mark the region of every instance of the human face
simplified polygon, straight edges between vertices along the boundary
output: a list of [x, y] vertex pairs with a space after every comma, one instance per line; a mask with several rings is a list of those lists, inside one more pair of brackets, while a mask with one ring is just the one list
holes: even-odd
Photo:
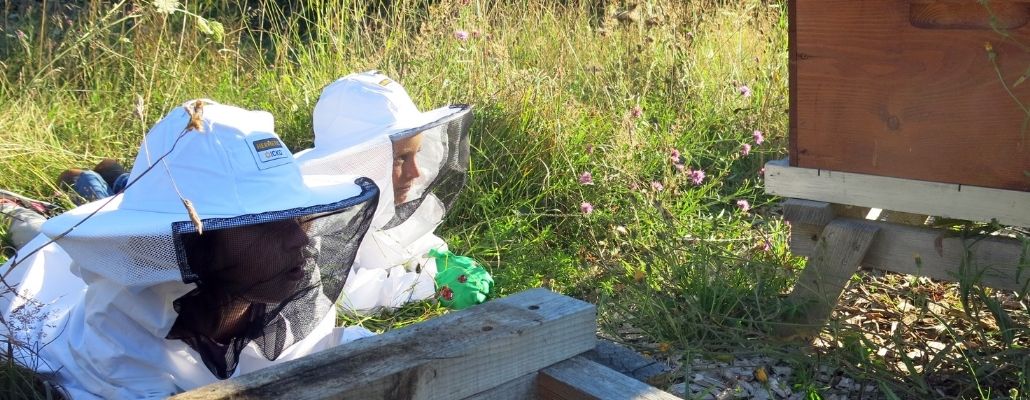
[[414, 180], [420, 176], [419, 168], [416, 162], [416, 155], [421, 150], [422, 138], [422, 133], [418, 133], [410, 137], [397, 140], [393, 142], [393, 152], [394, 156], [393, 165], [393, 180], [394, 196], [395, 206], [404, 203], [407, 199], [408, 192], [411, 188]]
[[299, 290], [306, 275], [305, 267], [309, 258], [303, 249], [309, 244], [308, 235], [297, 220], [292, 219], [215, 231], [214, 246], [211, 247], [214, 272], [226, 291], [251, 302], [272, 303], [282, 302]]

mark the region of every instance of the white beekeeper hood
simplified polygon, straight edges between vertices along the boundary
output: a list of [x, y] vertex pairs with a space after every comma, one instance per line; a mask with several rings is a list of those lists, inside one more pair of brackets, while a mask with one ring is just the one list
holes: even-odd
[[355, 263], [354, 275], [345, 288], [344, 307], [356, 311], [368, 311], [383, 307], [395, 307], [409, 300], [426, 298], [432, 295], [435, 264], [425, 258], [429, 248], [445, 248], [444, 242], [432, 234], [465, 185], [469, 162], [468, 132], [472, 117], [470, 105], [451, 105], [421, 113], [402, 85], [376, 70], [346, 76], [325, 87], [314, 109], [313, 120], [315, 148], [296, 154], [304, 174], [354, 174], [371, 178], [381, 190], [382, 197], [374, 219]]
[[[124, 193], [78, 207], [43, 224], [43, 233], [71, 258], [70, 270], [86, 284], [80, 300], [58, 320], [47, 320], [24, 339], [47, 344], [36, 354], [42, 361], [34, 367], [51, 374], [74, 395], [106, 398], [161, 397], [303, 355], [336, 343], [334, 300], [338, 297], [363, 237], [371, 221], [379, 192], [371, 180], [342, 175], [301, 175], [293, 156], [275, 133], [271, 114], [246, 110], [204, 100], [177, 107], [154, 126], [143, 141]], [[30, 297], [19, 297], [10, 309], [35, 308]]]

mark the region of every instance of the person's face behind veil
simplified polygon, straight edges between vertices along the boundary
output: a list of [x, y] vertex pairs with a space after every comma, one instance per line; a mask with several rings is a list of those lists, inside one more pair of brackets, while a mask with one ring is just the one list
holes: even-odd
[[422, 133], [418, 133], [413, 136], [393, 141], [393, 172], [392, 176], [394, 193], [394, 201], [396, 206], [407, 201], [408, 194], [415, 180], [420, 177], [419, 167], [416, 161], [416, 155], [421, 150], [422, 142]]
[[280, 303], [296, 293], [303, 283], [306, 273], [307, 257], [304, 250], [309, 242], [308, 236], [299, 222], [294, 219], [279, 221], [226, 229], [205, 234], [213, 234], [207, 247], [210, 252], [210, 271], [226, 292], [248, 301], [258, 303]]

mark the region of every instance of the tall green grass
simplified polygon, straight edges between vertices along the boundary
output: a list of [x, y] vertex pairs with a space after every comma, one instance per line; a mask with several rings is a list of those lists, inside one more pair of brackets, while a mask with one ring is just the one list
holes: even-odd
[[[6, 3], [0, 34], [0, 186], [44, 198], [57, 198], [55, 176], [66, 167], [88, 167], [106, 156], [130, 161], [145, 130], [174, 106], [198, 96], [273, 113], [278, 132], [295, 151], [312, 143], [310, 113], [324, 84], [353, 71], [378, 69], [401, 81], [424, 110], [455, 102], [475, 104], [469, 184], [441, 231], [454, 251], [480, 259], [494, 274], [500, 296], [541, 285], [600, 304], [604, 333], [615, 336], [626, 326], [642, 329], [654, 342], [669, 343], [678, 353], [719, 358], [745, 353], [771, 353], [795, 362], [799, 389], [817, 398], [822, 389], [811, 378], [820, 364], [849, 365], [848, 373], [883, 384], [883, 393], [898, 393], [903, 398], [935, 398], [937, 393], [917, 384], [920, 374], [902, 372], [871, 355], [857, 330], [827, 330], [842, 344], [823, 351], [776, 340], [767, 334], [790, 308], [781, 301], [803, 262], [786, 252], [787, 227], [776, 215], [775, 199], [764, 195], [760, 170], [765, 161], [784, 157], [787, 131], [787, 19], [784, 1], [641, 1], [634, 17], [616, 17], [628, 7], [622, 1], [468, 0], [317, 1], [301, 2], [255, 0], [242, 2], [180, 1], [175, 12], [163, 13], [151, 2]], [[418, 304], [390, 315], [355, 321], [380, 330], [416, 322], [442, 312], [437, 306]], [[993, 395], [1014, 387], [1026, 394], [1025, 366], [1000, 372], [982, 386]], [[995, 375], [959, 358], [949, 361], [964, 382]], [[707, 177], [697, 186], [669, 158], [675, 148], [685, 169], [702, 169]], [[753, 131], [764, 131], [767, 142], [755, 145]], [[586, 171], [594, 181], [586, 186], [577, 180]], [[455, 38], [458, 30], [470, 32], [468, 41]], [[752, 210], [739, 209], [737, 200], [747, 200]], [[745, 142], [754, 146], [749, 155], [740, 153]], [[593, 213], [581, 212], [583, 202], [592, 204]]]

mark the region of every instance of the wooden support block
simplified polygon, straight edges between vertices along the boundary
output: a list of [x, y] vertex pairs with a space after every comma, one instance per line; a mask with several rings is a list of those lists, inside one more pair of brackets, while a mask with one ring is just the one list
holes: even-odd
[[634, 379], [583, 357], [575, 357], [547, 368], [540, 371], [538, 379], [538, 400], [604, 400], [608, 399], [663, 400], [676, 400], [680, 398]]
[[[1030, 260], [1020, 264], [1024, 254], [1023, 243], [1016, 239], [1001, 237], [990, 237], [979, 240], [963, 239], [943, 230], [881, 222], [875, 222], [881, 229], [860, 264], [864, 267], [949, 281], [959, 281], [964, 275], [968, 279], [976, 278], [980, 283], [993, 288], [1017, 291], [1026, 289], [1030, 283]], [[790, 244], [791, 250], [796, 255], [811, 256], [818, 250], [818, 236], [824, 230], [822, 226], [807, 224], [792, 224]], [[963, 264], [967, 243], [971, 252], [969, 263]]]
[[804, 313], [795, 321], [807, 325], [821, 324], [827, 320], [847, 282], [857, 270], [860, 262], [873, 241], [879, 228], [873, 224], [862, 221], [843, 219], [837, 219], [830, 222], [821, 233], [816, 247], [789, 298], [790, 302], [804, 309]]
[[173, 397], [177, 399], [221, 399], [262, 398], [318, 399], [463, 399], [502, 385], [595, 347], [596, 311], [593, 305], [542, 289], [534, 289], [380, 335], [359, 340], [299, 359], [196, 389]]
[[789, 198], [782, 203], [783, 218], [793, 224], [800, 223], [825, 226], [829, 224], [837, 215], [832, 205], [828, 203], [801, 199]]
[[765, 184], [767, 193], [782, 196], [912, 213], [932, 215], [965, 220], [988, 222], [994, 219], [1003, 224], [1026, 227], [1030, 226], [1030, 192], [1015, 191], [878, 176], [789, 166], [784, 159], [766, 163]]

